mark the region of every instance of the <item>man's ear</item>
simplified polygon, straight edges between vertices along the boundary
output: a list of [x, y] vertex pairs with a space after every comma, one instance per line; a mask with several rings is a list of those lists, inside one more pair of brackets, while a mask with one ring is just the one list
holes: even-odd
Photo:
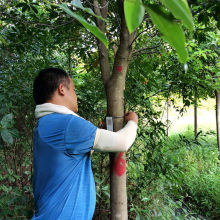
[[61, 82], [58, 87], [58, 94], [62, 96], [64, 96], [65, 93], [64, 86]]

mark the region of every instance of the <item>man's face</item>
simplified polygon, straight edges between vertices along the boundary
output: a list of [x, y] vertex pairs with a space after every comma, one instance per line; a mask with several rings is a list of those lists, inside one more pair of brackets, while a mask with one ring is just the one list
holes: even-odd
[[66, 88], [65, 93], [65, 97], [68, 105], [71, 111], [72, 110], [74, 112], [78, 112], [78, 108], [77, 97], [75, 91], [75, 87], [73, 82], [71, 78], [69, 76], [69, 81], [70, 81], [68, 86], [69, 88], [70, 89]]

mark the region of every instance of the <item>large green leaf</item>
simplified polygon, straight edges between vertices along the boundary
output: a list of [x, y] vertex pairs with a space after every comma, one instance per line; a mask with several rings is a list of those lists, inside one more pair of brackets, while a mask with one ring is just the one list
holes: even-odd
[[1, 121], [1, 125], [3, 128], [7, 128], [11, 123], [13, 119], [13, 115], [12, 114], [8, 114], [4, 116]]
[[9, 144], [13, 144], [13, 138], [11, 134], [8, 129], [3, 128], [2, 130], [1, 128], [1, 134], [2, 138], [4, 141], [5, 142]]
[[66, 4], [60, 4], [62, 5], [57, 5], [61, 8], [68, 14], [73, 17], [77, 20], [88, 30], [101, 41], [102, 41], [105, 46], [108, 47], [108, 43], [107, 39], [105, 35], [95, 24], [91, 24], [86, 21], [82, 16], [70, 10]]
[[85, 8], [82, 4], [80, 0], [74, 0], [70, 3], [76, 8], [79, 8], [93, 16], [94, 16], [102, 20], [104, 20], [101, 16], [97, 16], [93, 11], [91, 8]]
[[193, 30], [193, 22], [192, 15], [188, 6], [188, 4], [186, 0], [160, 0], [172, 13], [177, 19], [181, 19], [184, 25], [191, 31]]
[[188, 55], [185, 46], [185, 38], [184, 33], [180, 25], [168, 14], [161, 7], [157, 5], [147, 5], [146, 8], [151, 17], [153, 22], [163, 35], [164, 39], [169, 42], [169, 44], [175, 48], [179, 56], [179, 60], [184, 63], [186, 62]]
[[128, 29], [131, 34], [142, 22], [144, 17], [145, 9], [143, 5], [141, 0], [125, 0], [124, 3], [124, 7], [125, 17]]

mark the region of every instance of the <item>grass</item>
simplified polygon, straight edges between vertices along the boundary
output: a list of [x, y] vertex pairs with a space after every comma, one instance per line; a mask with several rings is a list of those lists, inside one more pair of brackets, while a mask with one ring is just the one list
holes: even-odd
[[[216, 136], [211, 132], [202, 132], [199, 137], [197, 143], [194, 139], [193, 130], [189, 128], [186, 132], [178, 133], [172, 135], [163, 142], [162, 150], [163, 152], [163, 157], [161, 157], [161, 164], [163, 167], [164, 173], [160, 172], [151, 174], [147, 173], [141, 177], [137, 177], [140, 173], [140, 167], [143, 171], [143, 167], [141, 163], [136, 168], [132, 162], [130, 166], [129, 164], [128, 170], [130, 178], [134, 178], [133, 183], [130, 179], [129, 193], [132, 193], [133, 199], [135, 196], [135, 200], [130, 199], [131, 206], [130, 211], [130, 216], [137, 219], [194, 219], [220, 219], [220, 166], [217, 149]], [[151, 176], [155, 175], [150, 184], [144, 176]], [[134, 188], [132, 184], [137, 187]]]
[[220, 170], [216, 140], [216, 136], [211, 133], [202, 132], [197, 142], [194, 141], [193, 130], [189, 130], [181, 134], [173, 134], [165, 143], [168, 150], [166, 154], [169, 163], [173, 164], [174, 174], [175, 178], [171, 178], [171, 187], [167, 187], [170, 191], [171, 197], [178, 200], [191, 212], [195, 213], [195, 217], [214, 219], [220, 219]]

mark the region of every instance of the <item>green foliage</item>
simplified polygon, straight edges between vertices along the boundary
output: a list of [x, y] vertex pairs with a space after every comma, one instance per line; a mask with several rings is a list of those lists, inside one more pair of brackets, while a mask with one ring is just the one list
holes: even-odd
[[129, 32], [132, 33], [142, 22], [144, 17], [145, 11], [145, 9], [143, 5], [141, 0], [126, 0], [124, 1], [124, 5], [125, 17], [126, 21]]
[[[217, 156], [216, 137], [210, 134], [200, 134], [196, 143], [191, 134], [184, 134], [167, 139], [165, 135], [165, 127], [160, 120], [163, 101], [172, 94], [182, 96], [187, 107], [194, 99], [194, 90], [197, 86], [198, 97], [205, 98], [214, 94], [214, 90], [219, 88], [219, 31], [215, 29], [218, 23], [214, 20], [218, 15], [217, 4], [199, 1], [191, 5], [195, 20], [195, 40], [188, 42], [186, 47], [189, 53], [188, 72], [184, 71], [183, 66], [177, 62], [177, 58], [171, 47], [162, 41], [150, 18], [146, 15], [144, 25], [139, 25], [143, 16], [142, 12], [132, 15], [131, 27], [136, 28], [138, 23], [137, 37], [134, 43], [134, 55], [130, 64], [127, 79], [125, 94], [126, 109], [137, 111], [142, 123], [138, 132], [138, 139], [127, 155], [129, 214], [129, 219], [196, 219], [219, 218], [219, 188], [219, 163]], [[0, 27], [1, 34], [0, 39], [1, 54], [0, 67], [0, 125], [1, 129], [0, 148], [0, 161], [1, 165], [0, 178], [0, 219], [30, 219], [33, 213], [32, 182], [32, 134], [35, 124], [34, 113], [34, 104], [32, 96], [32, 85], [34, 77], [40, 69], [51, 66], [65, 68], [71, 75], [75, 83], [78, 97], [80, 115], [97, 125], [106, 115], [106, 105], [104, 89], [99, 72], [98, 63], [99, 59], [96, 49], [96, 40], [90, 35], [86, 35], [84, 30], [79, 23], [72, 22], [72, 17], [68, 16], [58, 7], [45, 2], [31, 1], [2, 1]], [[94, 153], [92, 157], [92, 164], [96, 183], [97, 197], [97, 204], [94, 218], [109, 219], [109, 160], [107, 154]], [[161, 20], [164, 29], [163, 19], [167, 19], [165, 24], [172, 28], [173, 23], [180, 28], [180, 18], [186, 27], [191, 28], [191, 17], [180, 1], [161, 1], [167, 9], [158, 14], [154, 11], [158, 24]], [[107, 36], [110, 41], [109, 54], [110, 67], [113, 67], [114, 57], [113, 45], [118, 45], [120, 24], [117, 20], [118, 14], [115, 1], [109, 1], [110, 13], [105, 21], [107, 25]], [[87, 23], [87, 16], [93, 15], [86, 1], [82, 5], [80, 1], [75, 1], [69, 5], [77, 7], [86, 14], [77, 18], [84, 19]], [[171, 30], [172, 37], [177, 35]], [[135, 1], [124, 1], [131, 4]]]
[[33, 215], [33, 199], [31, 194], [27, 195], [27, 191], [26, 190], [22, 190], [19, 188], [13, 188], [12, 192], [12, 187], [6, 188], [5, 185], [2, 187], [0, 187], [2, 192], [0, 198], [0, 203], [1, 219], [8, 219], [12, 218], [23, 219], [30, 219]]
[[163, 35], [162, 37], [172, 46], [175, 48], [179, 56], [179, 60], [184, 63], [186, 62], [188, 57], [187, 52], [185, 48], [185, 38], [184, 33], [181, 27], [173, 16], [173, 15], [178, 19], [180, 19], [187, 28], [191, 31], [193, 30], [193, 22], [191, 13], [188, 6], [187, 1], [183, 0], [179, 1], [171, 1], [161, 0], [162, 3], [169, 9], [171, 13], [169, 13], [162, 7], [158, 4], [142, 4], [142, 0], [128, 0], [124, 2], [125, 17], [128, 28], [130, 33], [134, 31], [142, 22], [144, 17], [144, 6], [151, 17], [153, 22]]
[[12, 114], [9, 114], [5, 115], [2, 119], [0, 123], [2, 128], [6, 128], [10, 127], [10, 126], [12, 123], [13, 119], [13, 115]]
[[67, 5], [63, 3], [64, 4], [58, 5], [58, 6], [63, 9], [66, 13], [73, 17], [77, 20], [87, 29], [95, 36], [101, 41], [103, 42], [106, 47], [108, 47], [108, 43], [107, 39], [105, 35], [94, 23], [92, 24], [88, 23], [82, 16], [70, 10]]
[[93, 219], [101, 219], [105, 220], [109, 219], [110, 214], [109, 209], [110, 211], [110, 193], [109, 174], [109, 170], [110, 172], [109, 165], [109, 159], [108, 154], [94, 152], [92, 156], [92, 167], [94, 175], [94, 177], [96, 185], [96, 207]]
[[[128, 168], [129, 177], [128, 181], [129, 199], [131, 206], [130, 215], [142, 217], [141, 219], [152, 219], [156, 218], [165, 219], [203, 219], [212, 217], [217, 219], [220, 215], [219, 210], [220, 187], [219, 168], [220, 170], [215, 135], [211, 133], [200, 134], [198, 142], [194, 141], [193, 132], [187, 133], [166, 138], [162, 142], [158, 142], [152, 150], [148, 143], [144, 152], [140, 142], [135, 144], [129, 157]], [[148, 149], [154, 152], [149, 154]], [[149, 135], [144, 139], [148, 141]], [[155, 137], [151, 142], [155, 141]], [[155, 159], [156, 163], [152, 163]]]
[[13, 138], [11, 134], [7, 129], [3, 128], [2, 130], [1, 128], [1, 134], [2, 138], [6, 143], [13, 144]]
[[13, 114], [8, 114], [6, 115], [5, 115], [2, 119], [0, 123], [0, 130], [1, 136], [4, 142], [9, 144], [13, 144], [13, 136], [16, 137], [18, 136], [18, 132], [17, 129], [14, 128], [14, 125]]
[[[220, 194], [219, 187], [220, 182], [219, 181], [219, 168], [220, 170], [219, 164], [218, 155], [215, 137], [212, 133], [200, 134], [199, 142], [194, 141], [193, 133], [191, 132], [190, 134], [182, 135], [178, 138], [174, 136], [168, 144], [172, 153], [168, 156], [171, 163], [175, 164], [175, 167], [182, 170], [182, 173], [180, 183], [180, 190], [173, 188], [171, 192], [173, 191], [174, 196], [182, 197], [183, 201], [194, 211], [199, 209], [199, 212], [203, 215], [207, 217], [216, 217], [216, 218], [220, 216], [219, 207], [220, 202], [219, 198]], [[178, 176], [179, 180], [180, 178], [179, 174]]]
[[83, 7], [83, 6], [80, 0], [74, 0], [70, 3], [75, 7], [81, 9], [86, 12], [93, 16], [97, 17], [99, 19], [104, 20], [101, 16], [97, 16], [93, 11], [91, 8], [87, 8]]
[[185, 38], [184, 33], [180, 25], [168, 14], [166, 12], [163, 8], [158, 5], [150, 5], [146, 6], [146, 8], [147, 12], [148, 11], [151, 16], [152, 20], [155, 24], [158, 29], [160, 30], [163, 35], [163, 38], [170, 43], [170, 45], [174, 47], [176, 50], [179, 56], [181, 62], [185, 63], [187, 60], [187, 52], [185, 48]]
[[188, 4], [186, 0], [174, 1], [176, 0], [160, 0], [172, 13], [176, 18], [182, 20], [183, 24], [191, 31], [193, 31], [193, 22], [192, 15], [188, 6]]
[[[218, 1], [213, 0], [207, 1], [199, 0], [197, 1], [191, 1], [189, 2], [192, 9], [193, 10], [194, 18], [196, 17], [198, 19], [198, 23], [200, 24], [204, 24], [205, 26], [203, 30], [205, 31], [209, 29], [209, 31], [215, 26], [219, 29], [220, 25], [220, 14], [219, 16], [220, 5]], [[210, 28], [211, 26], [211, 29]]]

